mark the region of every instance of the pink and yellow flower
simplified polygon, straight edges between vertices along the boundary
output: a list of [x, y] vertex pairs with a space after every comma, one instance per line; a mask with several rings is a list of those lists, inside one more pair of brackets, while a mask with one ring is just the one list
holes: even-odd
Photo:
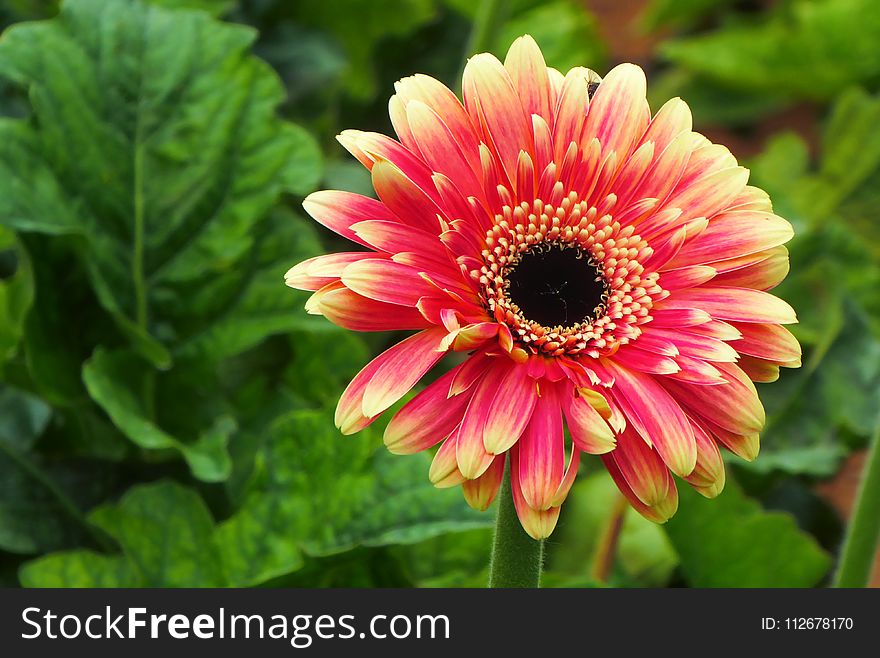
[[673, 98], [651, 117], [643, 70], [631, 64], [618, 65], [603, 78], [583, 67], [564, 74], [546, 66], [537, 44], [527, 35], [514, 42], [503, 64], [487, 53], [472, 57], [463, 73], [463, 104], [442, 83], [421, 74], [399, 81], [388, 106], [398, 140], [376, 133], [344, 131], [338, 140], [370, 170], [378, 200], [343, 191], [321, 191], [305, 199], [305, 210], [320, 223], [361, 246], [361, 250], [316, 257], [294, 266], [285, 276], [288, 286], [314, 291], [306, 310], [355, 331], [411, 330], [416, 332], [375, 358], [352, 380], [339, 401], [335, 420], [344, 434], [360, 431], [401, 398], [446, 355], [455, 352], [457, 364], [418, 393], [389, 422], [384, 437], [388, 450], [405, 455], [439, 445], [428, 476], [440, 488], [459, 484], [472, 507], [486, 509], [498, 493], [508, 456], [514, 502], [524, 529], [536, 539], [551, 534], [584, 452], [600, 456], [623, 495], [647, 518], [662, 523], [677, 510], [676, 475], [709, 498], [722, 490], [725, 477], [720, 446], [749, 461], [756, 456], [765, 415], [753, 383], [777, 379], [780, 366], [798, 367], [801, 354], [798, 343], [782, 325], [797, 322], [791, 306], [768, 292], [787, 275], [791, 224], [773, 213], [767, 193], [748, 185], [748, 173], [727, 150], [693, 131], [689, 107]]

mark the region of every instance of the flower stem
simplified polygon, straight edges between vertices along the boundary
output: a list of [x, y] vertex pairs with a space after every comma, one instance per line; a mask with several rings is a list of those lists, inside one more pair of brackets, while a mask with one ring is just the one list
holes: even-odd
[[592, 575], [593, 579], [600, 583], [607, 583], [613, 569], [615, 559], [628, 505], [626, 498], [618, 493], [613, 507], [611, 517], [601, 537], [596, 550]]
[[543, 552], [544, 542], [532, 539], [523, 529], [518, 519], [512, 495], [510, 477], [510, 464], [505, 467], [505, 473], [500, 495], [490, 563], [489, 588], [539, 588], [543, 564]]
[[878, 423], [864, 467], [861, 483], [844, 543], [835, 582], [835, 587], [866, 587], [870, 577], [880, 539], [880, 423]]

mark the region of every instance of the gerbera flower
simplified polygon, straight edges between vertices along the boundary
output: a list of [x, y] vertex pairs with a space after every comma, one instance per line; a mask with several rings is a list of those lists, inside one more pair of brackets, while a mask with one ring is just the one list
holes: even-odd
[[675, 512], [678, 500], [674, 474], [710, 498], [725, 485], [720, 445], [748, 461], [755, 457], [765, 416], [753, 382], [774, 381], [780, 368], [800, 365], [800, 346], [782, 324], [797, 322], [791, 306], [767, 292], [786, 276], [791, 225], [773, 213], [767, 193], [747, 184], [748, 175], [727, 149], [693, 132], [689, 107], [673, 98], [651, 118], [643, 70], [631, 63], [614, 67], [604, 79], [582, 67], [564, 74], [546, 66], [537, 44], [528, 35], [514, 42], [503, 64], [487, 53], [470, 58], [463, 75], [463, 104], [442, 83], [421, 74], [399, 81], [388, 106], [398, 140], [376, 133], [344, 131], [338, 140], [370, 170], [378, 200], [343, 191], [321, 191], [305, 199], [305, 210], [319, 222], [365, 249], [311, 258], [286, 273], [288, 286], [315, 291], [306, 309], [353, 331], [416, 330], [365, 366], [341, 395], [335, 420], [344, 434], [360, 431], [403, 396], [450, 351], [458, 363], [415, 396], [391, 420], [383, 437], [390, 451], [406, 455], [439, 445], [429, 475], [437, 487], [460, 485], [472, 507], [487, 509], [500, 488], [508, 455], [514, 501], [522, 526], [536, 539], [551, 534], [584, 452], [599, 455], [622, 493], [645, 517], [662, 523]]

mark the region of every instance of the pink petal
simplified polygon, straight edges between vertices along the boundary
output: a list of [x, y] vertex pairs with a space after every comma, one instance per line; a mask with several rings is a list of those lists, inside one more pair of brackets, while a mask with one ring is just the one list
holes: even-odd
[[476, 385], [461, 425], [456, 455], [459, 470], [469, 479], [476, 479], [491, 465], [494, 455], [486, 450], [483, 440], [484, 429], [496, 391], [497, 378], [504, 373], [508, 366], [502, 360], [496, 360]]
[[393, 164], [381, 159], [372, 167], [372, 181], [377, 194], [387, 208], [395, 214], [397, 219], [405, 224], [425, 230], [439, 235], [441, 210], [425, 191]]
[[459, 366], [433, 382], [406, 404], [396, 413], [387, 426], [384, 435], [384, 444], [393, 454], [411, 454], [430, 448], [450, 434], [460, 423], [470, 398], [468, 393], [448, 398], [449, 387], [461, 366]]
[[671, 471], [683, 477], [693, 472], [696, 461], [696, 446], [692, 428], [680, 405], [653, 376], [637, 373], [621, 367], [610, 361], [606, 365], [615, 377], [615, 385], [610, 392], [629, 420], [631, 426], [648, 444], [653, 446]]
[[365, 246], [369, 246], [354, 234], [350, 228], [353, 224], [366, 220], [397, 221], [396, 217], [380, 201], [364, 196], [348, 192], [327, 190], [312, 193], [303, 202], [303, 207], [309, 215], [321, 224], [338, 234], [348, 239]]
[[400, 399], [444, 354], [436, 350], [446, 332], [445, 328], [431, 328], [413, 335], [385, 351], [364, 367], [354, 378], [343, 393], [336, 410], [336, 424], [344, 434], [350, 434], [360, 430], [374, 420], [376, 416]]
[[447, 125], [429, 106], [419, 101], [411, 101], [406, 108], [408, 122], [414, 138], [426, 162], [434, 172], [439, 172], [448, 176], [462, 192], [466, 196], [482, 196], [482, 185], [477, 176], [482, 171], [481, 167], [473, 168]]
[[607, 467], [612, 471], [608, 464], [613, 464], [637, 499], [649, 507], [662, 505], [675, 487], [671, 474], [657, 452], [648, 446], [641, 437], [628, 427], [618, 438], [618, 444], [614, 451], [601, 456]]
[[486, 418], [483, 434], [483, 440], [486, 451], [493, 454], [498, 454], [507, 450], [518, 441], [530, 420], [538, 399], [536, 383], [529, 377], [527, 367], [511, 363], [503, 377], [495, 380], [493, 383], [497, 390], [486, 412]]
[[542, 393], [533, 411], [531, 419], [517, 444], [519, 481], [523, 496], [530, 508], [542, 511], [549, 509], [564, 475], [565, 462], [563, 425], [560, 402], [553, 386], [542, 387]]
[[340, 279], [343, 270], [350, 264], [364, 259], [377, 258], [377, 254], [373, 252], [341, 252], [311, 258], [298, 264], [285, 273], [285, 282], [288, 286], [302, 290], [316, 291], [323, 287]]
[[569, 393], [563, 398], [565, 418], [573, 443], [578, 449], [590, 454], [604, 454], [614, 449], [616, 445], [615, 435], [605, 419], [594, 407], [589, 400], [581, 395], [575, 397]]
[[543, 539], [551, 535], [559, 518], [560, 507], [552, 507], [546, 510], [540, 511], [529, 506], [523, 494], [520, 478], [519, 454], [518, 445], [511, 450], [511, 488], [515, 506], [519, 520], [527, 534], [537, 540]]
[[685, 478], [700, 494], [708, 498], [714, 498], [722, 491], [725, 483], [725, 470], [722, 456], [715, 441], [698, 423], [691, 420], [697, 445], [697, 461], [695, 471]]
[[714, 280], [713, 285], [733, 287], [753, 288], [766, 291], [775, 287], [786, 277], [790, 269], [789, 256], [788, 251], [785, 246], [778, 246], [762, 252], [738, 259], [714, 263], [712, 267], [718, 267], [721, 273]]
[[434, 457], [429, 472], [429, 479], [436, 488], [448, 488], [462, 484], [466, 480], [459, 470], [456, 462], [457, 430], [455, 430], [441, 445]]
[[718, 216], [710, 222], [705, 231], [682, 248], [670, 266], [677, 267], [694, 264], [701, 264], [714, 262], [763, 251], [783, 244], [793, 238], [793, 229], [787, 221], [771, 213], [748, 211], [733, 211]]
[[733, 342], [731, 346], [741, 353], [769, 361], [778, 364], [800, 364], [802, 352], [800, 345], [795, 337], [784, 327], [772, 324], [742, 323], [737, 323], [733, 326], [740, 331], [742, 338]]
[[422, 159], [417, 151], [412, 151], [390, 137], [378, 133], [355, 130], [345, 130], [337, 136], [337, 140], [369, 169], [372, 170], [377, 162], [384, 161], [391, 163], [417, 186], [423, 190], [436, 201], [438, 197], [431, 184], [431, 170]]
[[734, 433], [748, 435], [759, 433], [763, 427], [766, 419], [765, 414], [754, 385], [735, 364], [718, 363], [714, 365], [722, 375], [727, 383], [713, 386], [697, 386], [668, 379], [663, 382], [664, 386], [687, 410], [695, 413], [703, 419], [710, 419], [720, 427]]
[[663, 309], [699, 309], [708, 313], [716, 319], [749, 323], [769, 323], [788, 324], [797, 322], [796, 314], [788, 303], [766, 292], [743, 288], [713, 287], [700, 287], [680, 290], [663, 302]]
[[665, 289], [672, 291], [682, 288], [687, 288], [696, 286], [707, 282], [715, 277], [718, 272], [712, 267], [701, 265], [693, 265], [680, 268], [667, 270], [662, 272], [658, 283]]
[[525, 113], [515, 88], [505, 68], [494, 56], [485, 53], [469, 58], [463, 74], [463, 87], [464, 103], [473, 124], [482, 128], [484, 141], [495, 150], [502, 166], [510, 180], [515, 180], [516, 164], [520, 150], [533, 151], [531, 122]]
[[632, 64], [620, 64], [612, 69], [605, 77], [590, 102], [589, 109], [582, 133], [581, 143], [585, 143], [595, 137], [601, 144], [603, 153], [616, 152], [621, 159], [626, 158], [637, 141], [645, 131], [650, 121], [650, 113], [646, 99], [646, 79], [642, 69]]
[[668, 207], [676, 207], [682, 209], [686, 218], [704, 217], [708, 218], [728, 207], [745, 186], [750, 172], [743, 167], [730, 167], [704, 176], [688, 184], [679, 184], [675, 191], [666, 202]]
[[423, 279], [416, 268], [387, 260], [379, 259], [368, 259], [355, 262], [345, 268], [341, 278], [342, 283], [351, 290], [365, 297], [385, 303], [415, 307], [421, 297], [432, 294], [434, 290]]
[[480, 141], [467, 113], [454, 93], [442, 83], [422, 73], [401, 80], [395, 84], [395, 90], [405, 105], [412, 101], [422, 101], [443, 119], [475, 171], [479, 171], [480, 163], [478, 149]]
[[615, 461], [610, 455], [602, 456], [605, 466], [618, 488], [634, 508], [644, 517], [656, 523], [665, 523], [677, 511], [678, 499], [677, 491], [673, 483], [667, 490], [665, 497], [653, 506], [649, 506], [642, 502], [632, 489]]
[[462, 491], [467, 502], [474, 510], [483, 511], [488, 509], [497, 495], [503, 480], [506, 455], [500, 454], [494, 458], [491, 464], [481, 476], [472, 480], [465, 480], [462, 484]]
[[668, 100], [658, 111], [651, 121], [642, 138], [642, 142], [654, 141], [658, 154], [662, 152], [677, 138], [683, 133], [688, 136], [692, 128], [692, 116], [688, 105], [678, 97]]
[[432, 323], [428, 321], [415, 309], [376, 301], [362, 296], [344, 287], [341, 281], [324, 287], [311, 297], [306, 306], [308, 312], [320, 314], [338, 326], [355, 331], [378, 331], [411, 330], [429, 327]]
[[516, 39], [511, 46], [504, 61], [504, 66], [508, 72], [520, 99], [523, 108], [527, 116], [538, 115], [548, 122], [552, 121], [551, 102], [551, 93], [549, 77], [543, 56], [538, 45], [531, 36], [526, 35]]

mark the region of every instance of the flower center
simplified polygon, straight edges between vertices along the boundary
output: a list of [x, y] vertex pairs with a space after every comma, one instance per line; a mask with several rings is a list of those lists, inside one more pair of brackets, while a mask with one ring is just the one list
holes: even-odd
[[603, 313], [610, 290], [601, 271], [590, 255], [577, 245], [560, 242], [545, 242], [530, 249], [520, 256], [519, 261], [511, 265], [506, 280], [506, 291], [508, 300], [522, 311], [525, 317], [547, 327], [567, 327], [600, 317]]
[[470, 270], [470, 275], [479, 283], [482, 301], [490, 317], [508, 326], [515, 342], [526, 351], [552, 356], [584, 354], [594, 357], [613, 354], [619, 347], [639, 338], [642, 324], [651, 321], [651, 306], [668, 294], [658, 284], [659, 274], [645, 270], [642, 264], [654, 250], [629, 226], [623, 227], [613, 216], [617, 196], [609, 194], [596, 206], [579, 199], [576, 193], [564, 194], [562, 184], [557, 182], [547, 200], [504, 205], [494, 217], [484, 239], [480, 266]]

